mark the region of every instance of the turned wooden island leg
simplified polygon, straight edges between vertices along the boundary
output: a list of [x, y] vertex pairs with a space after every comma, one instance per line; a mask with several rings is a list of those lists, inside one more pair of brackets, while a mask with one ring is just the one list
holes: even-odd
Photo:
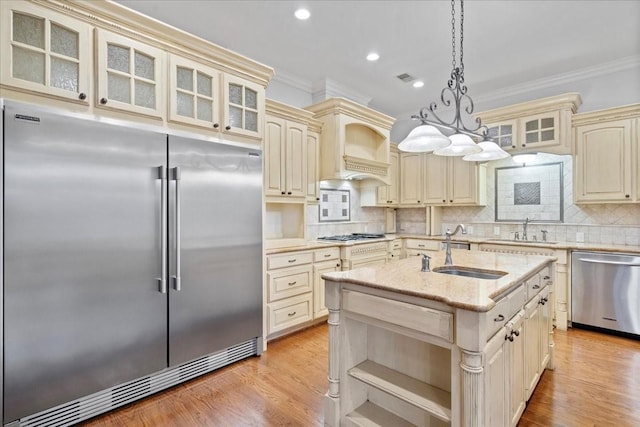
[[329, 346], [328, 381], [328, 390], [324, 398], [324, 413], [325, 417], [324, 426], [338, 427], [340, 424], [340, 395], [339, 391], [340, 385], [340, 362], [339, 341], [340, 333], [339, 329], [340, 323], [340, 284], [325, 281], [325, 304], [329, 310], [328, 319]]

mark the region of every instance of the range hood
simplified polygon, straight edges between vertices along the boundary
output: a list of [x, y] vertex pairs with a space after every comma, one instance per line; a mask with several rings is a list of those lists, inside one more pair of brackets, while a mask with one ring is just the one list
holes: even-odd
[[315, 114], [315, 118], [323, 123], [320, 147], [320, 180], [358, 180], [361, 186], [374, 186], [389, 185], [389, 169], [390, 129], [396, 119], [344, 98], [330, 98], [305, 108]]

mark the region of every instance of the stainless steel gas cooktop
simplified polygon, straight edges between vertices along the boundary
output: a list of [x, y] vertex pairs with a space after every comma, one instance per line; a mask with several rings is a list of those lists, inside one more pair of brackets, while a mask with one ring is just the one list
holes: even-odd
[[339, 235], [322, 237], [318, 237], [318, 240], [331, 241], [350, 241], [359, 240], [378, 239], [386, 237], [384, 234], [360, 233], [353, 233], [346, 235]]

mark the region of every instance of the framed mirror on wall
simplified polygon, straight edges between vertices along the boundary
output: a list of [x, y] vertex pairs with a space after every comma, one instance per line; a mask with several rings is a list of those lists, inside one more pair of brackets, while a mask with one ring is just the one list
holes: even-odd
[[564, 216], [564, 207], [563, 163], [559, 162], [542, 164], [502, 167], [495, 169], [495, 222], [521, 222], [528, 218], [532, 221], [541, 222], [563, 222]]
[[320, 189], [319, 214], [319, 222], [350, 221], [350, 190], [326, 189]]

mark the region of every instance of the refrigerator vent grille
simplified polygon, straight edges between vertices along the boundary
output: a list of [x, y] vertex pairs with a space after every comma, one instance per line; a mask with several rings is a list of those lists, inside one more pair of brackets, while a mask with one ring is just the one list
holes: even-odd
[[111, 388], [21, 419], [6, 425], [6, 427], [60, 427], [69, 426], [129, 403], [193, 378], [253, 355], [257, 355], [257, 339], [250, 340], [217, 353], [206, 356], [184, 364]]

